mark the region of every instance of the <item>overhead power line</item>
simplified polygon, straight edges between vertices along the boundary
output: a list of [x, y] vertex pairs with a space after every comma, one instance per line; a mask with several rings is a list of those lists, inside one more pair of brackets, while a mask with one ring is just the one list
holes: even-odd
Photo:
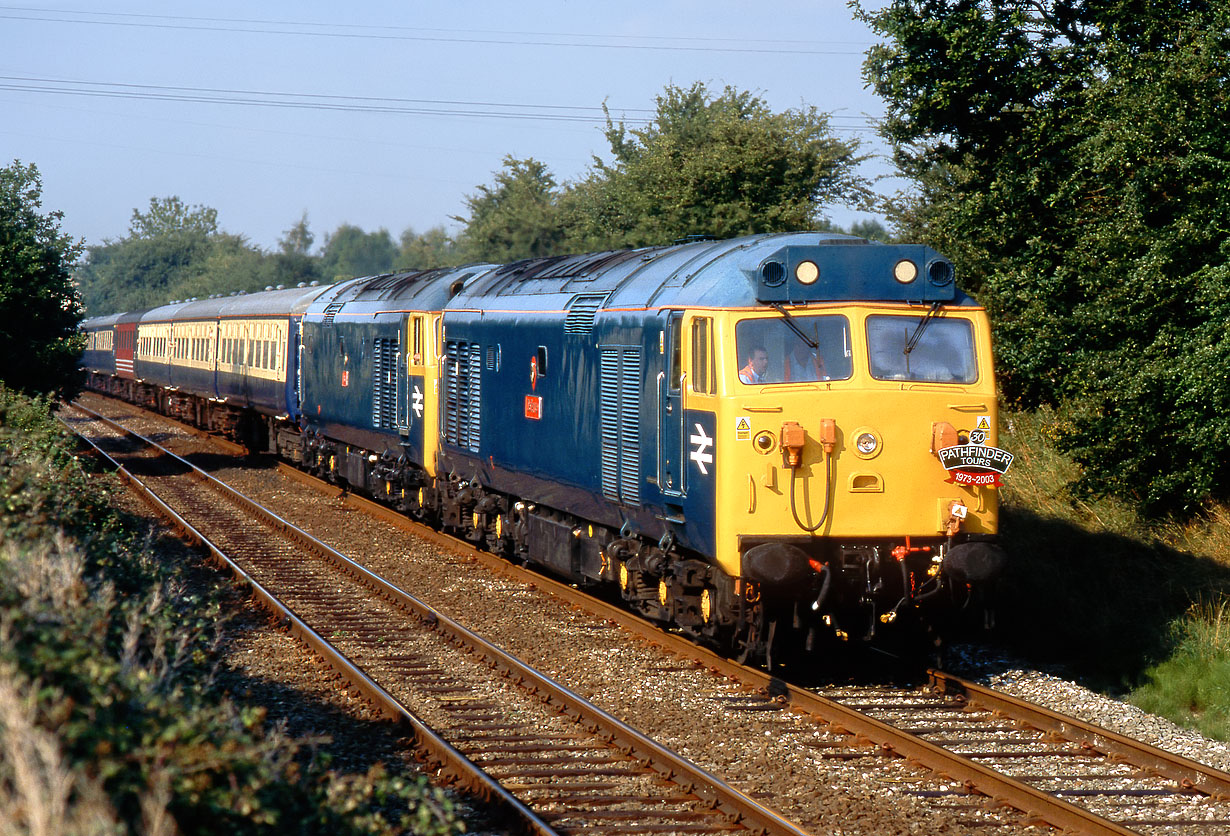
[[[606, 124], [606, 116], [601, 107], [583, 106], [322, 94], [171, 86], [0, 75], [0, 90], [46, 94], [137, 100], [332, 111], [361, 112], [408, 115], [467, 117], [598, 124]], [[630, 126], [650, 125], [654, 110], [643, 108], [609, 108], [613, 114], [637, 114], [630, 116], [622, 115], [616, 120]], [[835, 130], [869, 132], [872, 128], [870, 121], [864, 117], [832, 116], [829, 125]]]
[[[450, 30], [384, 25], [366, 25], [343, 23], [317, 23], [277, 20], [175, 16], [9, 6], [0, 6], [0, 18], [41, 22], [196, 31], [446, 43], [682, 52], [708, 52], [795, 55], [862, 55], [869, 43], [842, 41], [822, 41], [716, 38], [668, 35], [650, 36], [632, 36], [608, 33], [493, 32], [489, 30]], [[819, 48], [820, 45], [836, 45], [848, 48]], [[442, 34], [450, 31], [463, 33], [458, 35]]]

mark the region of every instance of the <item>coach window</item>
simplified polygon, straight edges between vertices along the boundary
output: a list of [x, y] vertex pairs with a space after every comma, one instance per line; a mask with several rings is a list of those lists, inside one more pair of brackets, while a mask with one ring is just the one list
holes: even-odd
[[692, 321], [691, 366], [691, 378], [693, 391], [699, 394], [713, 394], [716, 390], [715, 373], [713, 363], [712, 319], [707, 317], [698, 317]]

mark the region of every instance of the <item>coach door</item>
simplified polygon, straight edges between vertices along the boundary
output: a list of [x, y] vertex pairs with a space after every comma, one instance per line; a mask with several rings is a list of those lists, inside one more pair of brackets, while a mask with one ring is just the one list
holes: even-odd
[[662, 493], [668, 496], [680, 497], [686, 494], [686, 487], [683, 448], [684, 435], [683, 430], [684, 412], [682, 400], [682, 392], [685, 379], [682, 360], [682, 312], [671, 312], [669, 316], [663, 338], [663, 371], [659, 373], [657, 382], [658, 396], [658, 483]]
[[130, 323], [123, 323], [116, 326], [117, 336], [114, 344], [115, 358], [115, 370], [117, 375], [124, 378], [131, 379], [135, 377], [136, 322]]

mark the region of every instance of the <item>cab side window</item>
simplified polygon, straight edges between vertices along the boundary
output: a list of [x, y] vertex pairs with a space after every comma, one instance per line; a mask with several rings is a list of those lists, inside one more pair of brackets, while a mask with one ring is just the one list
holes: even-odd
[[699, 394], [716, 394], [716, 379], [713, 361], [713, 332], [712, 319], [707, 317], [697, 317], [692, 323], [691, 359], [692, 357], [691, 378], [693, 391]]

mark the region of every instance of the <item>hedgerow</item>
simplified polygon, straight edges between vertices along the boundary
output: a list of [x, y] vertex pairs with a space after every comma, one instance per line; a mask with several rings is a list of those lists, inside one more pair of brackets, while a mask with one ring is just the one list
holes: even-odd
[[0, 805], [20, 833], [104, 834], [147, 833], [447, 834], [464, 829], [450, 799], [423, 779], [409, 780], [376, 767], [361, 775], [337, 775], [311, 740], [294, 740], [267, 723], [264, 708], [223, 700], [211, 689], [220, 602], [187, 593], [179, 568], [156, 560], [140, 530], [108, 505], [107, 494], [117, 483], [86, 468], [50, 415], [48, 401], [17, 396], [0, 385]]

